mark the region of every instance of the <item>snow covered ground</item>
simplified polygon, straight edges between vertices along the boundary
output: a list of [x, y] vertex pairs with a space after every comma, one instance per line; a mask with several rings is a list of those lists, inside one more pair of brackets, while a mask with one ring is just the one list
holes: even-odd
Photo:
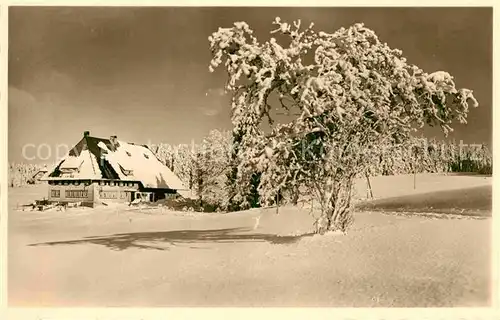
[[[484, 213], [482, 219], [430, 219], [425, 217], [392, 215], [381, 212], [357, 212], [355, 224], [347, 235], [310, 236], [313, 220], [307, 210], [294, 207], [281, 207], [278, 216], [275, 209], [261, 209], [229, 214], [174, 212], [163, 209], [132, 209], [122, 206], [108, 207], [96, 210], [82, 208], [49, 212], [16, 211], [15, 207], [46, 195], [43, 185], [9, 189], [9, 306], [95, 307], [114, 306], [154, 307], [159, 306], [319, 306], [328, 307], [345, 306], [366, 307], [487, 306], [490, 302], [490, 257], [491, 219]], [[484, 203], [476, 198], [491, 198], [491, 177], [418, 175], [417, 190], [413, 190], [413, 176], [372, 178], [373, 195], [380, 200], [411, 195], [416, 197], [430, 191], [456, 190], [459, 198], [461, 189], [479, 187], [485, 191], [470, 193], [472, 203]], [[449, 196], [450, 208], [454, 207], [453, 197]], [[365, 193], [361, 180], [358, 189]]]

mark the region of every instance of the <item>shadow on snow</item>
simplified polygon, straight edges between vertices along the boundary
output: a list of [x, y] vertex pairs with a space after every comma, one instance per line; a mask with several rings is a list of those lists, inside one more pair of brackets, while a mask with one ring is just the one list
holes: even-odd
[[[242, 233], [252, 229], [240, 228], [225, 228], [227, 229], [204, 230], [181, 230], [158, 232], [123, 233], [106, 236], [97, 236], [87, 237], [78, 240], [60, 241], [31, 244], [28, 246], [46, 246], [63, 245], [94, 244], [104, 246], [112, 250], [121, 251], [131, 248], [161, 250], [169, 250], [169, 246], [175, 246], [179, 244], [221, 243], [250, 242], [267, 242], [273, 244], [291, 244], [306, 236], [312, 236], [312, 234], [306, 234], [295, 236], [282, 236], [271, 234], [247, 233]], [[188, 248], [197, 249], [202, 249], [199, 247], [195, 247], [191, 246]]]

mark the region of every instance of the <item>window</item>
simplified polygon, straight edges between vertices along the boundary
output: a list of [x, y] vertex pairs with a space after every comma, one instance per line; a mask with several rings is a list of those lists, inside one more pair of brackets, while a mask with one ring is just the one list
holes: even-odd
[[168, 199], [175, 199], [176, 195], [175, 193], [165, 193], [165, 198]]
[[55, 198], [59, 198], [60, 196], [60, 190], [51, 190], [51, 197]]
[[113, 191], [101, 191], [99, 195], [101, 199], [117, 199], [117, 192]]
[[66, 198], [87, 198], [88, 194], [88, 191], [86, 190], [66, 190], [65, 194]]

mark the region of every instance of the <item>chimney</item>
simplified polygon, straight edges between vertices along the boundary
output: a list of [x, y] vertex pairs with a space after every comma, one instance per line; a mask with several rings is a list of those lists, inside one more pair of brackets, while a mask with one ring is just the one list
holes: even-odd
[[116, 150], [116, 149], [119, 145], [119, 144], [117, 140], [117, 136], [115, 135], [111, 136], [110, 136], [109, 140], [114, 150]]
[[88, 137], [90, 134], [90, 132], [88, 131], [84, 131], [84, 137]]

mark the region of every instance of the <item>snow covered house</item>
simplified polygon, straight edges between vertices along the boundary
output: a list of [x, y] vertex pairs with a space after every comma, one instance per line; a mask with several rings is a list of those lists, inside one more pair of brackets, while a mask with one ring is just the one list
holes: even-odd
[[45, 165], [45, 167], [39, 170], [29, 179], [27, 181], [28, 184], [35, 184], [41, 182], [41, 179], [46, 175], [48, 171], [46, 167]]
[[112, 136], [108, 139], [91, 137], [89, 132], [85, 130], [83, 138], [70, 150], [68, 155], [59, 162], [53, 170], [48, 172], [42, 179], [48, 182], [48, 200], [55, 202], [79, 202], [83, 204], [93, 206], [100, 203], [117, 202], [130, 202], [139, 198], [144, 201], [154, 201], [168, 197], [175, 197], [176, 195], [189, 196], [190, 192], [176, 175], [156, 157], [147, 146], [124, 142], [117, 139], [117, 136]]

